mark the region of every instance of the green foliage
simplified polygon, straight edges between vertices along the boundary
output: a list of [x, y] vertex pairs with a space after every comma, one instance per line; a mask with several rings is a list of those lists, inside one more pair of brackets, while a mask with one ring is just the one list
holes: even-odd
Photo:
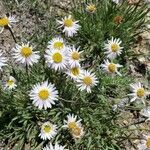
[[[77, 36], [73, 39], [65, 38], [69, 43], [81, 46], [81, 50], [83, 50], [84, 55], [84, 59], [82, 63], [86, 68], [91, 69], [95, 72], [99, 81], [98, 85], [92, 89], [92, 93], [80, 92], [72, 80], [62, 73], [56, 72], [46, 66], [43, 55], [47, 45], [47, 43], [54, 35], [60, 33], [56, 31], [55, 16], [45, 19], [52, 19], [44, 21], [44, 25], [39, 22], [38, 27], [33, 36], [25, 37], [36, 44], [36, 49], [40, 51], [42, 58], [39, 63], [30, 68], [18, 68], [18, 66], [10, 66], [7, 68], [11, 74], [17, 79], [17, 88], [11, 92], [9, 91], [5, 91], [1, 86], [0, 97], [0, 138], [5, 140], [6, 145], [5, 149], [10, 148], [16, 150], [21, 150], [25, 148], [25, 145], [29, 145], [31, 150], [36, 150], [40, 149], [48, 143], [48, 141], [42, 141], [38, 136], [40, 132], [40, 128], [43, 122], [48, 121], [58, 125], [59, 129], [57, 136], [51, 140], [52, 142], [59, 141], [62, 145], [66, 145], [68, 149], [73, 150], [119, 150], [120, 148], [117, 142], [118, 137], [123, 133], [123, 131], [116, 122], [118, 118], [119, 114], [112, 109], [113, 104], [115, 99], [120, 99], [125, 96], [126, 96], [129, 85], [133, 81], [132, 77], [128, 74], [126, 69], [122, 69], [121, 71], [124, 76], [120, 77], [117, 76], [113, 78], [104, 74], [100, 68], [100, 64], [103, 62], [105, 57], [103, 47], [106, 40], [112, 37], [119, 38], [122, 40], [122, 45], [124, 48], [122, 55], [116, 60], [121, 63], [126, 67], [126, 59], [131, 56], [131, 52], [130, 47], [135, 41], [137, 35], [136, 31], [144, 24], [146, 12], [146, 4], [140, 7], [132, 5], [129, 6], [126, 2], [118, 6], [110, 1], [104, 0], [92, 2], [96, 4], [96, 12], [92, 14], [85, 11], [85, 6], [88, 2], [76, 5], [72, 12], [73, 16], [79, 21], [81, 28]], [[29, 97], [29, 92], [36, 83], [41, 82], [47, 80], [54, 83], [59, 92], [59, 101], [51, 109], [45, 110], [38, 110], [32, 103]], [[64, 120], [69, 113], [73, 113], [83, 119], [82, 123], [84, 127], [85, 135], [80, 140], [74, 141], [69, 132], [61, 128]], [[46, 12], [42, 8], [39, 3], [34, 0], [32, 0], [34, 5], [32, 6], [38, 19], [43, 17]], [[114, 17], [119, 15], [123, 17], [123, 22], [118, 25], [114, 23]]]
[[[111, 77], [105, 76], [99, 79], [99, 85], [93, 89], [93, 94], [88, 94], [84, 92], [79, 92], [71, 80], [64, 77], [64, 82], [60, 79], [62, 75], [54, 73], [53, 74], [57, 75], [52, 78], [49, 75], [49, 80], [55, 83], [57, 88], [59, 89], [60, 99], [56, 106], [51, 109], [41, 111], [34, 107], [30, 100], [28, 95], [29, 91], [34, 84], [41, 81], [44, 74], [41, 65], [33, 67], [30, 71], [29, 77], [30, 81], [29, 83], [27, 79], [28, 78], [24, 71], [20, 71], [16, 72], [17, 76], [15, 76], [21, 85], [18, 84], [18, 86], [16, 90], [9, 94], [2, 90], [3, 95], [1, 99], [1, 107], [5, 109], [2, 111], [1, 122], [1, 134], [3, 138], [9, 139], [9, 142], [18, 143], [14, 146], [14, 150], [18, 144], [21, 150], [25, 143], [29, 143], [33, 150], [38, 144], [42, 142], [38, 137], [40, 130], [40, 126], [42, 122], [49, 120], [56, 124], [60, 127], [63, 125], [63, 121], [68, 113], [73, 113], [83, 118], [83, 123], [85, 130], [86, 134], [81, 140], [76, 143], [74, 141], [70, 142], [70, 137], [69, 133], [63, 130], [60, 130], [56, 138], [64, 144], [67, 144], [70, 149], [109, 149], [113, 148], [117, 149], [115, 139], [119, 134], [120, 130], [118, 126], [114, 123], [117, 118], [117, 114], [112, 110], [112, 103], [110, 97], [120, 98], [122, 95], [120, 92], [120, 86], [122, 91], [125, 91], [128, 85], [132, 81], [128, 81], [128, 76], [123, 79], [120, 77], [113, 78], [113, 82]], [[100, 69], [97, 73], [101, 74]], [[127, 85], [122, 87], [122, 84]]]
[[[115, 4], [110, 0], [93, 0], [93, 4], [97, 5], [96, 6], [96, 10], [95, 13], [90, 13], [85, 10], [87, 4], [91, 2], [87, 0], [85, 3], [80, 3], [82, 4], [77, 5], [73, 11], [73, 14], [76, 20], [79, 20], [80, 26], [81, 24], [81, 29], [77, 37], [77, 41], [79, 41], [82, 48], [86, 54], [86, 56], [90, 59], [96, 60], [100, 63], [102, 63], [105, 56], [104, 57], [104, 53], [103, 46], [104, 48], [104, 43], [107, 39], [111, 39], [111, 37], [120, 38], [122, 41], [122, 45], [124, 48], [123, 52], [120, 58], [121, 63], [125, 64], [129, 56], [133, 55], [133, 51], [131, 49], [131, 45], [132, 47], [135, 42], [137, 37], [140, 33], [142, 31], [136, 31], [140, 28], [143, 28], [144, 30], [145, 16], [147, 14], [148, 10], [147, 4], [142, 4], [139, 8], [139, 4], [133, 5], [129, 5], [127, 1], [124, 1], [121, 5], [117, 5]], [[115, 17], [120, 16], [122, 19], [121, 23], [115, 23]]]

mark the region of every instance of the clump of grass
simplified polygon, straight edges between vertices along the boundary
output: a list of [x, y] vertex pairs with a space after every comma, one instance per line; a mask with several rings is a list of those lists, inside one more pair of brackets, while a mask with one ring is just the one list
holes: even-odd
[[[33, 35], [35, 36], [26, 37], [32, 44], [35, 43], [37, 52], [38, 50], [40, 58], [37, 63], [34, 63], [30, 60], [33, 64], [25, 64], [25, 66], [16, 63], [14, 64], [8, 64], [4, 71], [4, 75], [13, 76], [16, 80], [17, 87], [11, 90], [6, 88], [1, 83], [0, 108], [1, 108], [0, 115], [0, 138], [5, 140], [5, 150], [9, 147], [13, 149], [24, 149], [26, 145], [35, 150], [41, 149], [51, 142], [52, 143], [58, 142], [62, 145], [65, 145], [67, 149], [84, 150], [94, 150], [102, 149], [100, 150], [122, 149], [119, 138], [124, 133], [124, 129], [118, 125], [117, 121], [120, 115], [118, 111], [113, 110], [114, 101], [127, 97], [129, 86], [134, 80], [130, 75], [126, 67], [126, 62], [129, 57], [131, 57], [132, 52], [130, 48], [138, 34], [136, 32], [145, 22], [144, 18], [147, 13], [147, 5], [145, 4], [139, 7], [140, 2], [136, 5], [130, 5], [126, 2], [117, 5], [111, 1], [105, 1], [93, 1], [95, 8], [92, 13], [87, 11], [86, 5], [90, 2], [86, 1], [80, 5], [75, 5], [72, 11], [72, 16], [80, 22], [75, 22], [76, 26], [81, 27], [75, 30], [79, 33], [74, 35], [74, 29], [71, 34], [66, 33], [72, 37], [69, 37], [63, 34], [62, 28], [57, 29], [57, 24], [55, 18], [52, 13], [51, 20], [45, 25], [39, 24], [39, 29]], [[45, 81], [54, 84], [58, 92], [57, 102], [50, 107], [39, 109], [32, 101], [31, 92], [37, 83], [41, 83]], [[46, 50], [55, 51], [47, 46], [48, 41], [59, 35], [61, 35], [66, 42], [65, 57], [67, 56], [66, 68], [60, 71], [48, 60], [51, 55], [46, 58], [44, 55]], [[80, 67], [84, 70], [88, 70], [91, 74], [94, 73], [90, 79], [85, 82], [86, 86], [81, 85], [80, 86], [83, 74], [81, 74], [75, 79], [70, 78], [66, 72], [66, 70], [70, 69], [68, 55], [69, 51], [72, 47], [73, 44], [76, 47], [80, 47], [79, 51], [83, 51], [83, 58], [76, 67]], [[107, 58], [107, 54], [105, 53], [107, 40], [111, 40], [111, 37], [121, 39], [122, 45], [118, 44], [118, 46], [123, 47], [121, 54], [114, 58], [116, 59]], [[39, 135], [41, 131], [41, 126], [48, 121], [57, 125], [58, 129], [57, 134], [54, 138], [43, 140]], [[83, 120], [77, 126], [67, 130], [62, 127], [68, 114], [74, 114]], [[116, 64], [118, 63], [123, 65], [120, 71], [123, 76], [113, 75], [119, 72], [113, 68], [109, 70], [104, 69], [107, 73], [104, 72], [101, 65], [105, 59], [110, 59], [110, 63]], [[35, 8], [36, 16], [42, 18], [44, 12], [39, 13], [37, 9], [40, 8], [40, 4], [33, 0], [33, 11]], [[73, 134], [77, 129], [84, 129], [84, 134], [76, 138]], [[31, 46], [21, 46], [27, 48], [24, 55], [27, 56], [34, 53], [27, 50], [31, 50]], [[67, 21], [66, 26], [72, 25], [72, 20]], [[45, 32], [44, 30], [46, 26], [52, 32]], [[16, 43], [20, 45], [19, 39], [15, 39]], [[45, 98], [48, 97], [44, 93], [41, 97]], [[57, 56], [60, 55], [60, 51], [57, 51]], [[16, 53], [15, 48], [11, 53]], [[59, 58], [57, 57], [57, 63], [59, 63]], [[90, 90], [86, 87], [90, 85]], [[16, 58], [12, 55], [15, 62]], [[12, 31], [10, 27], [6, 25], [7, 27]], [[20, 63], [21, 58], [17, 61]], [[15, 38], [15, 33], [12, 34]]]

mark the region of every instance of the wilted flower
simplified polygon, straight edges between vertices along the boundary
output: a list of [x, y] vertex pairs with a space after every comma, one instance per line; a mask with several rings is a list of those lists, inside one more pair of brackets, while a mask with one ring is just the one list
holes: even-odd
[[118, 25], [122, 23], [123, 19], [123, 17], [121, 16], [116, 16], [114, 19], [114, 23]]
[[139, 3], [140, 0], [128, 0], [128, 3], [132, 5]]
[[67, 120], [63, 121], [65, 122], [65, 126], [64, 124], [63, 127], [68, 128], [70, 132], [74, 139], [78, 139], [82, 137], [84, 133], [83, 128], [81, 123], [81, 119], [77, 120], [77, 116], [69, 114], [68, 116], [67, 114]]
[[96, 7], [95, 4], [91, 4], [93, 3], [89, 4], [86, 6], [86, 11], [90, 13], [94, 13], [96, 11]]
[[83, 127], [79, 126], [77, 126], [77, 127], [72, 129], [71, 131], [71, 135], [72, 135], [74, 139], [80, 139], [84, 134]]
[[118, 103], [113, 105], [112, 108], [115, 112], [117, 109], [120, 110], [124, 110], [124, 109], [127, 103], [128, 104], [129, 103], [129, 99], [127, 98], [123, 98], [125, 99], [121, 99]]

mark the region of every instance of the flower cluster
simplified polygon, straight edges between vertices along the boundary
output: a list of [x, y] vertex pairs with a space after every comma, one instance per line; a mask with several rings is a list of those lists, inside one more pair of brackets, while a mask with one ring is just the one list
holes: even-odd
[[[68, 116], [67, 114], [67, 120], [64, 120], [64, 125], [61, 127], [66, 128], [68, 128], [72, 136], [75, 140], [78, 139], [80, 139], [84, 134], [83, 128], [81, 122], [83, 120], [77, 120], [77, 116], [69, 114]], [[57, 125], [52, 124], [52, 123], [48, 121], [44, 123], [43, 123], [41, 127], [41, 133], [39, 135], [40, 138], [44, 140], [50, 140], [56, 136], [58, 132], [58, 128]], [[56, 148], [60, 147], [60, 150], [65, 148], [65, 146], [59, 146], [57, 142], [55, 146], [54, 145], [54, 150], [56, 149], [57, 150]], [[49, 149], [51, 150], [52, 146], [50, 143], [50, 147], [48, 146], [47, 146], [42, 150], [49, 150]]]
[[76, 139], [81, 138], [84, 134], [83, 128], [81, 123], [82, 119], [77, 120], [77, 116], [69, 114], [68, 116], [67, 114], [67, 120], [64, 121], [65, 125], [63, 125], [64, 128], [68, 128], [70, 132], [74, 139]]
[[121, 42], [122, 43], [120, 39], [117, 39], [112, 37], [112, 39], [111, 40], [107, 40], [107, 41], [104, 46], [104, 49], [107, 51], [103, 52], [106, 54], [107, 59], [105, 61], [104, 59], [104, 64], [101, 65], [101, 66], [104, 71], [112, 76], [115, 76], [113, 75], [118, 74], [120, 76], [122, 75], [118, 72], [118, 68], [122, 67], [122, 65], [118, 64], [116, 64], [112, 61], [119, 56], [121, 54], [123, 47], [120, 46]]
[[[87, 92], [91, 92], [91, 88], [97, 84], [97, 79], [94, 73], [90, 71], [85, 70], [81, 68], [81, 64], [80, 63], [82, 59], [81, 58], [82, 51], [79, 50], [79, 48], [75, 48], [75, 46], [68, 46], [61, 37], [57, 37], [49, 41], [44, 57], [45, 57], [45, 61], [48, 67], [57, 71], [63, 72], [65, 76], [68, 76], [75, 81], [80, 90], [87, 90]], [[46, 81], [33, 85], [31, 91], [30, 89], [29, 95], [30, 99], [35, 107], [36, 107], [40, 110], [44, 109], [46, 110], [54, 105], [59, 98], [59, 94], [54, 84], [50, 83], [47, 79]], [[15, 44], [11, 51], [12, 57], [18, 65], [24, 68], [29, 69], [29, 67], [33, 67], [34, 64], [38, 63], [41, 56], [40, 55], [39, 51], [34, 51], [36, 47], [33, 47], [31, 43], [28, 42], [20, 44]], [[82, 137], [84, 132], [83, 133], [83, 128], [81, 124], [81, 120], [76, 122], [77, 116], [71, 115], [67, 116], [68, 120], [67, 124], [70, 132], [74, 139], [78, 139]], [[41, 124], [41, 131], [39, 137], [43, 140], [51, 140], [57, 135], [58, 131], [58, 126], [48, 121]], [[72, 36], [76, 33], [79, 28], [78, 21], [73, 21], [71, 16], [67, 17], [62, 21], [64, 22], [58, 21], [64, 28], [63, 32], [68, 36]], [[17, 80], [11, 75], [5, 82], [4, 89], [10, 90], [14, 90], [17, 86]], [[4, 27], [8, 26], [10, 28], [10, 24], [14, 18], [7, 18], [6, 16], [0, 20], [0, 25]], [[52, 144], [46, 146], [44, 149], [49, 150], [47, 149], [64, 150], [65, 146], [62, 146], [57, 143], [53, 146]], [[6, 66], [7, 60], [1, 52], [0, 68], [2, 72], [2, 67]], [[66, 125], [62, 126], [65, 127]]]
[[[50, 70], [55, 73], [59, 73], [66, 79], [66, 83], [68, 80], [77, 86], [75, 87], [81, 92], [89, 96], [93, 91], [94, 87], [98, 86], [99, 80], [97, 76], [97, 72], [90, 68], [87, 69], [84, 64], [84, 52], [79, 45], [72, 44], [68, 43], [66, 39], [75, 37], [82, 27], [79, 25], [79, 21], [74, 19], [71, 15], [68, 16], [56, 21], [59, 30], [64, 33], [64, 37], [59, 35], [54, 36], [47, 44], [43, 55], [39, 52], [32, 42], [23, 42], [20, 44], [16, 42], [14, 47], [10, 51], [12, 58], [17, 65], [18, 66], [26, 70], [26, 74], [36, 64], [40, 63], [40, 58], [45, 64], [41, 67], [46, 67], [46, 69]], [[78, 116], [71, 113], [67, 112], [66, 120], [63, 118], [64, 123], [60, 127], [53, 122], [53, 118], [45, 117], [40, 120], [41, 126], [40, 124], [39, 137], [42, 141], [51, 142], [42, 149], [45, 150], [66, 150], [66, 146], [63, 146], [57, 142], [54, 145], [51, 143], [55, 138], [61, 129], [65, 130], [68, 129], [69, 133], [75, 141], [82, 138], [85, 134], [84, 125], [82, 125], [82, 119]], [[42, 78], [39, 82], [33, 81], [28, 88], [27, 96], [34, 107], [40, 112], [45, 112], [51, 110], [55, 105], [57, 110], [57, 104], [61, 98], [59, 89], [56, 82], [49, 79]], [[123, 66], [115, 62], [119, 61], [118, 57], [121, 57], [124, 48], [122, 43], [121, 38], [115, 38], [110, 36], [112, 39], [106, 39], [106, 42], [103, 43], [104, 47], [102, 52], [105, 56], [104, 63], [99, 65], [103, 72], [104, 72], [111, 76], [113, 81], [115, 75], [123, 76], [118, 70]], [[145, 98], [149, 94], [145, 89], [141, 82], [130, 85], [132, 93], [128, 94], [128, 96], [132, 97], [130, 101], [132, 103], [137, 100], [141, 100], [145, 104]], [[11, 25], [17, 22], [14, 16], [7, 17], [6, 15], [0, 19], [0, 28], [1, 32], [5, 29], [9, 29], [11, 32]], [[11, 74], [4, 83], [4, 90], [7, 90], [11, 92], [17, 88], [18, 88], [20, 81], [18, 81]], [[0, 71], [3, 71], [3, 68], [7, 66], [7, 59], [0, 50]], [[90, 14], [94, 14], [97, 10], [96, 5], [92, 3], [86, 5], [85, 11]], [[146, 107], [141, 110], [140, 114], [148, 119], [146, 121], [150, 120], [150, 107]], [[123, 22], [123, 17], [117, 16], [114, 21], [117, 25]], [[144, 146], [146, 144], [149, 149], [150, 145], [150, 140], [149, 137]], [[120, 0], [112, 0], [113, 3], [120, 4]], [[16, 70], [12, 67], [12, 71]]]
[[64, 73], [73, 79], [80, 91], [86, 90], [89, 94], [91, 92], [91, 88], [97, 85], [98, 82], [96, 77], [95, 73], [92, 72], [92, 70], [84, 70], [82, 66], [81, 62], [83, 59], [82, 57], [83, 51], [80, 51], [79, 47], [77, 48], [74, 46], [76, 45], [70, 46], [69, 47], [61, 37], [55, 37], [57, 38], [53, 38], [50, 42], [49, 40], [45, 56], [47, 66], [50, 68], [56, 70], [54, 71], [59, 71]]
[[[97, 85], [98, 81], [94, 73], [90, 70], [84, 70], [81, 66], [81, 62], [82, 60], [81, 55], [84, 52], [74, 46], [68, 46], [61, 37], [57, 37], [52, 39], [52, 40], [48, 42], [47, 50], [46, 50], [44, 55], [47, 66], [56, 71], [62, 72], [68, 75], [76, 84], [80, 91], [85, 90], [90, 93], [92, 87]], [[45, 82], [38, 83], [33, 86], [29, 94], [30, 99], [31, 99], [33, 104], [40, 110], [44, 108], [45, 110], [52, 107], [59, 98], [57, 89], [54, 84], [47, 82], [49, 81], [43, 81]], [[14, 48], [12, 48], [12, 56], [17, 64], [28, 67], [31, 67], [40, 60], [40, 55], [38, 51], [34, 52], [35, 47], [32, 47], [30, 43], [29, 43], [16, 44]], [[84, 133], [83, 128], [81, 124], [81, 120], [77, 120], [77, 116], [71, 115], [69, 114], [67, 117], [67, 121], [65, 120], [66, 125], [62, 126], [68, 128], [73, 138], [77, 139], [82, 137]], [[55, 137], [58, 131], [58, 126], [53, 124], [48, 121], [42, 124], [41, 128], [41, 132], [39, 135], [41, 139], [46, 140], [50, 140]], [[68, 36], [73, 36], [77, 31], [79, 27], [77, 23], [78, 21], [73, 22], [72, 17], [71, 16], [63, 18], [63, 24], [64, 28], [63, 32]], [[5, 85], [5, 89], [15, 89], [17, 86], [15, 77], [10, 76], [8, 80], [6, 81]], [[6, 59], [1, 56], [1, 65], [2, 67], [6, 65]], [[58, 144], [54, 145], [57, 149]], [[45, 149], [49, 149], [48, 145]], [[59, 20], [58, 22], [62, 24]], [[49, 146], [52, 147], [52, 145]]]

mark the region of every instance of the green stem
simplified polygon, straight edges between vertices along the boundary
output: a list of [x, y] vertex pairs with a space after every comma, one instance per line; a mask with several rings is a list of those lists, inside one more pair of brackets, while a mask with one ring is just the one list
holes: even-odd
[[7, 28], [10, 32], [12, 36], [14, 41], [15, 41], [16, 44], [17, 42], [17, 41], [12, 30], [8, 25]]
[[130, 110], [138, 110], [136, 111], [141, 110], [141, 108], [137, 108], [133, 106], [125, 106], [125, 109]]
[[26, 70], [28, 83], [30, 82], [29, 75], [29, 69], [27, 63], [26, 66]]
[[[59, 97], [59, 101], [60, 100], [70, 103], [75, 103], [79, 104], [80, 102], [73, 101], [65, 99]], [[97, 103], [89, 102], [84, 102], [84, 104], [91, 105], [97, 105]]]

